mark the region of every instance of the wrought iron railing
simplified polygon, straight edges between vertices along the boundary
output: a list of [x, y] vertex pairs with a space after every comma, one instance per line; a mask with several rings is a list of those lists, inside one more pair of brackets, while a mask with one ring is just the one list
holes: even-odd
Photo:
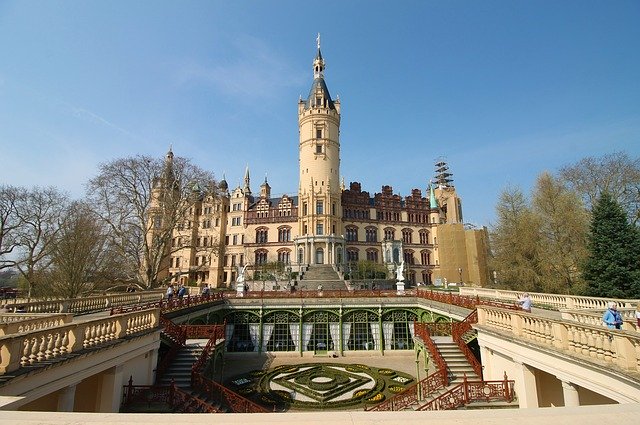
[[364, 409], [367, 411], [398, 411], [417, 403], [439, 389], [447, 386], [449, 382], [446, 362], [435, 344], [431, 338], [431, 331], [436, 330], [439, 332], [451, 332], [451, 324], [421, 323], [414, 323], [414, 331], [416, 336], [423, 340], [425, 346], [429, 351], [433, 360], [436, 365], [437, 371], [431, 374], [422, 380], [381, 403]]
[[514, 399], [514, 380], [508, 380], [505, 373], [503, 381], [468, 381], [465, 377], [462, 383], [456, 386], [432, 400], [421, 406], [416, 410], [450, 410], [459, 408], [473, 402], [480, 402], [499, 401], [512, 402]]
[[220, 384], [212, 380], [205, 377], [204, 372], [205, 367], [214, 352], [217, 342], [225, 337], [225, 325], [219, 325], [211, 332], [211, 336], [201, 355], [192, 367], [191, 374], [191, 387], [205, 393], [213, 403], [221, 406], [225, 406], [235, 413], [265, 413], [270, 411], [261, 406], [232, 391]]
[[463, 321], [452, 324], [452, 331], [451, 333], [453, 341], [457, 344], [459, 348], [465, 356], [465, 357], [474, 370], [477, 375], [482, 378], [482, 366], [474, 354], [469, 348], [463, 336], [468, 332], [472, 331], [472, 324], [477, 323], [478, 319], [478, 315], [477, 310], [473, 310]]

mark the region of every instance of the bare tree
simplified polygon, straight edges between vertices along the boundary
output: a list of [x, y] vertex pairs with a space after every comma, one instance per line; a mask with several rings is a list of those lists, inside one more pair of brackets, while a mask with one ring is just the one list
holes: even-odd
[[640, 158], [631, 158], [624, 151], [598, 157], [588, 157], [581, 160], [576, 164], [564, 167], [560, 171], [560, 176], [570, 184], [583, 198], [590, 211], [603, 192], [607, 192], [624, 208], [632, 222], [636, 224], [640, 223]]
[[7, 185], [0, 185], [0, 270], [16, 266], [16, 257], [14, 251], [18, 247], [17, 232], [21, 223], [16, 206], [23, 201], [26, 197], [26, 191], [24, 188]]
[[68, 207], [60, 229], [51, 246], [51, 266], [47, 285], [48, 294], [66, 298], [74, 298], [88, 293], [105, 284], [111, 285], [118, 280], [119, 270], [118, 262], [108, 235], [108, 229], [87, 204], [80, 202], [74, 202]]
[[48, 268], [51, 262], [51, 249], [56, 236], [59, 231], [68, 202], [67, 196], [54, 188], [35, 188], [26, 192], [25, 196], [18, 198], [15, 206], [19, 224], [15, 231], [17, 247], [15, 265], [28, 289], [28, 297], [31, 297], [35, 285], [39, 283], [38, 277], [42, 276], [42, 272]]
[[117, 249], [123, 270], [131, 281], [143, 288], [152, 288], [161, 284], [160, 279], [169, 266], [169, 259], [172, 251], [196, 244], [192, 237], [185, 237], [179, 246], [172, 246], [172, 237], [175, 230], [181, 227], [198, 225], [189, 222], [188, 218], [190, 209], [198, 198], [204, 196], [216, 196], [217, 186], [212, 174], [201, 169], [185, 158], [174, 158], [170, 151], [164, 162], [158, 159], [146, 156], [137, 156], [115, 160], [101, 165], [99, 174], [88, 183], [88, 197], [100, 217], [108, 226], [112, 243]]

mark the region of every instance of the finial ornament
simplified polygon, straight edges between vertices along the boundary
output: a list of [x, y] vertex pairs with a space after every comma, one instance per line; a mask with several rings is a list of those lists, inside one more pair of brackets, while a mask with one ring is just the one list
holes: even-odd
[[317, 48], [320, 49], [320, 34], [319, 32], [316, 39], [317, 43]]

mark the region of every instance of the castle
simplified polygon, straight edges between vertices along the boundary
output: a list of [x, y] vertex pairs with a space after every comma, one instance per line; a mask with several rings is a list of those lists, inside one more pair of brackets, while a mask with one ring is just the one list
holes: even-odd
[[[391, 186], [383, 186], [382, 191], [372, 196], [362, 189], [361, 182], [352, 182], [347, 189], [340, 176], [340, 100], [331, 98], [324, 76], [325, 64], [318, 40], [317, 53], [313, 62], [313, 81], [308, 96], [298, 101], [299, 141], [299, 186], [297, 194], [272, 198], [270, 186], [266, 178], [255, 195], [251, 190], [249, 168], [245, 170], [244, 184], [230, 190], [225, 179], [219, 183], [220, 196], [200, 196], [195, 198], [184, 219], [184, 224], [173, 231], [172, 245], [161, 279], [177, 283], [216, 287], [232, 287], [244, 265], [255, 273], [266, 264], [279, 264], [281, 269], [295, 273], [310, 267], [325, 265], [352, 277], [367, 278], [352, 272], [365, 260], [379, 274], [391, 277], [403, 261], [405, 281], [409, 284], [445, 285], [452, 282], [483, 286], [489, 282], [490, 275], [487, 265], [488, 241], [486, 229], [466, 229], [463, 223], [462, 202], [456, 191], [446, 162], [438, 160], [434, 178], [425, 190], [413, 189], [408, 197], [394, 194]], [[156, 205], [161, 202], [166, 185], [157, 184], [154, 198]], [[166, 157], [167, 170], [172, 167], [173, 155], [170, 149]]]

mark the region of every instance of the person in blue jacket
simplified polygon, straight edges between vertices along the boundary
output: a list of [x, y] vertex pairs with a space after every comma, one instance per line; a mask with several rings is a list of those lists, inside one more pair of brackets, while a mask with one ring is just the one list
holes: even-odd
[[602, 320], [606, 326], [610, 329], [621, 329], [623, 321], [621, 314], [617, 310], [617, 304], [614, 302], [608, 302], [608, 308], [605, 312], [603, 316]]

